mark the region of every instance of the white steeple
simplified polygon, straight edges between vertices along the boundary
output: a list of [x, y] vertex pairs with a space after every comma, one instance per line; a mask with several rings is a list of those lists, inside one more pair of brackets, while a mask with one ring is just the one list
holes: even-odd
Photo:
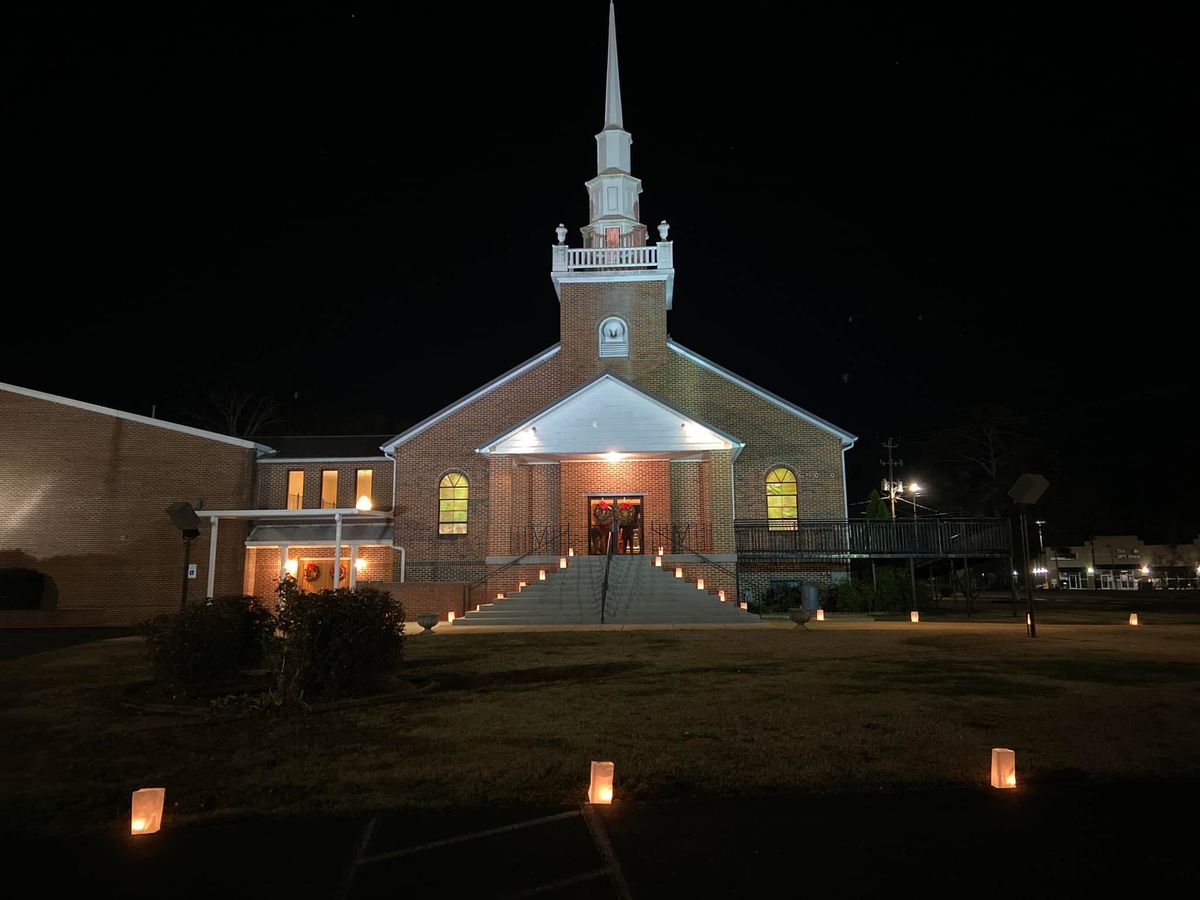
[[605, 128], [614, 127], [619, 129], [623, 128], [623, 123], [618, 58], [616, 41], [615, 8], [614, 3], [610, 2], [606, 91], [605, 102]]
[[597, 136], [597, 176], [586, 184], [590, 203], [589, 225], [581, 229], [585, 246], [645, 246], [646, 227], [640, 223], [638, 196], [641, 191], [641, 181], [631, 175], [631, 135], [624, 130], [616, 36], [615, 7], [610, 1], [605, 102], [605, 122], [602, 130]]

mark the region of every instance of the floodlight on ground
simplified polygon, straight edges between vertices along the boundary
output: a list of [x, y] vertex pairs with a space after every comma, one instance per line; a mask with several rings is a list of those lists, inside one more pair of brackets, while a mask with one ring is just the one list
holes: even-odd
[[990, 783], [993, 788], [1002, 789], [1010, 789], [1015, 788], [1017, 783], [1016, 778], [1015, 751], [1005, 748], [993, 748], [991, 752], [991, 772]]
[[615, 767], [614, 763], [610, 761], [591, 761], [590, 782], [588, 794], [589, 804], [612, 804], [614, 792], [613, 784]]
[[133, 791], [131, 807], [131, 835], [142, 835], [158, 832], [161, 827], [163, 809], [165, 797], [165, 788], [145, 788]]

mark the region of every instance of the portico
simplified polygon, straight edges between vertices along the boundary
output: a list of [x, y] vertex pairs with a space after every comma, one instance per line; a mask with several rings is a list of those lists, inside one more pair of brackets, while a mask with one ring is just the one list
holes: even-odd
[[491, 514], [487, 562], [497, 564], [540, 549], [544, 554], [601, 552], [607, 544], [596, 540], [616, 519], [619, 552], [636, 555], [662, 546], [668, 552], [729, 553], [732, 549], [732, 462], [743, 445], [737, 438], [691, 416], [607, 371], [476, 449], [489, 460]]

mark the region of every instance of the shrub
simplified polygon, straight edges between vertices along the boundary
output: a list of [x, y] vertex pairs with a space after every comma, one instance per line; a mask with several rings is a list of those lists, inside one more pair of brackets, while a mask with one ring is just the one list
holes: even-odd
[[21, 567], [0, 568], [0, 609], [11, 610], [36, 609], [40, 607], [44, 584], [44, 574], [35, 570]]
[[368, 588], [342, 589], [303, 593], [292, 579], [284, 579], [279, 588], [278, 636], [272, 646], [272, 668], [277, 676], [276, 701], [282, 704], [295, 703], [316, 695], [333, 696], [370, 692], [378, 687], [382, 677], [391, 672], [403, 657], [404, 637], [404, 610], [388, 593]]
[[186, 696], [199, 694], [227, 685], [239, 676], [242, 670], [261, 664], [264, 644], [274, 627], [274, 620], [255, 598], [234, 596], [218, 598], [188, 605], [179, 614], [156, 617], [144, 626], [150, 658], [156, 679], [165, 684], [176, 694]]
[[[872, 612], [907, 611], [912, 603], [911, 583], [907, 567], [878, 565], [876, 571], [876, 587], [872, 587], [870, 580], [859, 578], [837, 585], [835, 594], [831, 594], [831, 604], [838, 612]], [[929, 602], [928, 588], [918, 580], [917, 589], [917, 599], [920, 606], [927, 609]]]

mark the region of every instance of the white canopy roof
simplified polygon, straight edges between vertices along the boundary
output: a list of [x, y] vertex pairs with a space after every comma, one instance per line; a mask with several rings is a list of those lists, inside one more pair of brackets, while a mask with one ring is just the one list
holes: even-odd
[[615, 460], [625, 458], [702, 458], [707, 450], [740, 450], [744, 444], [715, 428], [688, 416], [618, 377], [605, 373], [479, 448], [479, 453], [547, 459], [570, 457]]

